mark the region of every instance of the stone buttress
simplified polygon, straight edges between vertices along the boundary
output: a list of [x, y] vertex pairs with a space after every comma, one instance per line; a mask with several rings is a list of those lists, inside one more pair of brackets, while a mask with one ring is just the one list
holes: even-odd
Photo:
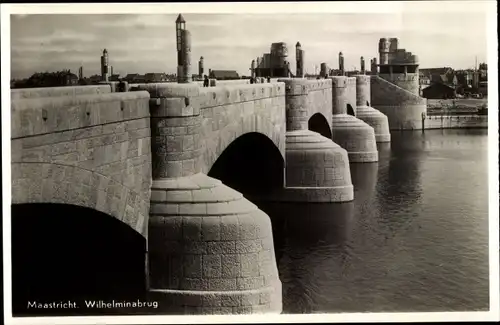
[[274, 252], [271, 222], [268, 216], [236, 191], [200, 172], [202, 152], [200, 108], [193, 99], [199, 92], [198, 86], [184, 84], [165, 87], [144, 86], [150, 93], [153, 163], [153, 179], [149, 227], [149, 288], [150, 298], [159, 302], [161, 312], [180, 314], [229, 314], [282, 313], [282, 292]]
[[356, 75], [356, 113], [356, 117], [362, 120], [372, 127], [374, 128], [375, 136], [377, 142], [390, 142], [391, 136], [389, 129], [389, 125], [387, 116], [370, 106], [371, 95], [371, 91], [370, 75]]
[[285, 151], [286, 155], [285, 188], [284, 194], [280, 200], [285, 201], [330, 202], [343, 202], [353, 200], [354, 196], [349, 164], [349, 159], [346, 151], [330, 139], [308, 129], [308, 123], [311, 113], [311, 102], [308, 97], [308, 79], [280, 79], [279, 82], [285, 82], [286, 88], [286, 140]]
[[348, 87], [355, 87], [355, 78], [350, 78], [342, 76], [331, 77], [332, 81], [332, 110], [333, 114], [332, 119], [332, 140], [338, 144], [347, 151], [350, 162], [378, 162], [378, 153], [377, 149], [374, 128], [361, 120], [351, 115], [347, 114], [348, 91]]

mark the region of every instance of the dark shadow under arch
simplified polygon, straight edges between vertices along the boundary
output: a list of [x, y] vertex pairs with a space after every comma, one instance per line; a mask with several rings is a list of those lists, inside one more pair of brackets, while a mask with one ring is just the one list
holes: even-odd
[[221, 180], [226, 185], [246, 195], [262, 197], [278, 188], [282, 188], [284, 184], [284, 161], [279, 150], [272, 141], [267, 136], [255, 132], [251, 132], [243, 135], [234, 140], [221, 154], [209, 171], [208, 176]]
[[319, 113], [317, 113], [312, 116], [311, 117], [308, 122], [308, 130], [316, 132], [329, 139], [332, 139], [332, 133], [329, 125], [326, 119], [323, 114]]
[[347, 104], [347, 114], [354, 116], [355, 116], [355, 113], [353, 107], [349, 104]]
[[[119, 311], [115, 309], [100, 309], [85, 308], [85, 300], [110, 300], [141, 299], [145, 297], [146, 289], [146, 270], [145, 266], [146, 240], [143, 236], [122, 222], [104, 213], [88, 208], [62, 204], [36, 203], [38, 204], [12, 204], [12, 272], [13, 316], [48, 315], [73, 315], [112, 314]], [[48, 302], [73, 301], [79, 305], [79, 309], [42, 309], [28, 308], [28, 301]], [[125, 308], [121, 312], [128, 312]]]

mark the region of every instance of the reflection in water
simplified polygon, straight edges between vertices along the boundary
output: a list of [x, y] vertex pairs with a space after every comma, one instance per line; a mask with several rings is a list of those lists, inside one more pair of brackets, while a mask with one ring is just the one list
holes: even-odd
[[[314, 292], [321, 292], [322, 288], [331, 285], [331, 276], [335, 275], [340, 279], [352, 268], [351, 240], [354, 206], [353, 202], [339, 204], [289, 204], [263, 203], [258, 206], [272, 217], [273, 229], [275, 240], [280, 238], [282, 242], [275, 242], [276, 257], [280, 271], [280, 277], [283, 283], [283, 295], [287, 298], [285, 303], [290, 305], [287, 307], [302, 313], [313, 313], [316, 305], [329, 305], [329, 299], [328, 295], [315, 295]], [[300, 263], [293, 262], [300, 259]], [[315, 254], [310, 254], [311, 250]]]
[[489, 301], [488, 282], [488, 241], [487, 130], [427, 130], [423, 132], [394, 132], [390, 144], [379, 144], [380, 160], [375, 164], [351, 164], [351, 171], [355, 192], [354, 202], [335, 204], [258, 204], [272, 218], [277, 260], [283, 285], [284, 313], [365, 312], [454, 311], [487, 310]]

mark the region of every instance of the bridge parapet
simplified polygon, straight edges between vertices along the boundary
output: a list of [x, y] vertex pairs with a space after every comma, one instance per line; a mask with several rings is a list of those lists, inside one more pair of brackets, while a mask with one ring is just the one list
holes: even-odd
[[11, 137], [16, 138], [63, 131], [122, 121], [150, 115], [144, 103], [149, 99], [149, 94], [145, 92], [136, 92], [134, 93], [109, 93], [97, 95], [88, 95], [21, 99], [11, 101]]
[[55, 87], [34, 88], [12, 89], [11, 92], [11, 100], [25, 99], [34, 98], [55, 97], [70, 96], [100, 94], [110, 93], [111, 89], [110, 85], [90, 85], [86, 86]]
[[201, 87], [196, 84], [179, 84], [169, 83], [147, 84], [138, 84], [131, 86], [131, 90], [147, 90], [150, 94], [151, 98], [165, 98], [180, 97], [189, 98], [189, 103], [195, 107], [204, 108], [234, 104], [247, 101], [253, 101], [266, 98], [284, 96], [285, 94], [285, 89], [283, 84], [277, 83], [252, 84], [238, 83], [232, 84], [228, 82], [226, 84], [214, 87]]
[[331, 127], [331, 120], [332, 84], [331, 80], [325, 79], [313, 80], [298, 78], [284, 78], [277, 81], [285, 83], [286, 97], [287, 131], [304, 130], [308, 130], [308, 121], [315, 113], [321, 113]]
[[332, 88], [346, 88], [347, 86], [347, 77], [343, 76], [336, 76], [328, 79], [331, 80], [332, 84]]
[[147, 90], [151, 95], [150, 105], [153, 136], [155, 140], [153, 146], [155, 157], [153, 161], [153, 178], [172, 178], [192, 175], [200, 172], [208, 173], [212, 165], [227, 146], [240, 135], [250, 132], [258, 132], [267, 136], [277, 145], [284, 158], [284, 150], [285, 98], [285, 85], [281, 83], [255, 84], [240, 84], [212, 87], [200, 87], [195, 84], [180, 84], [161, 83], [155, 84], [134, 85], [134, 90]]

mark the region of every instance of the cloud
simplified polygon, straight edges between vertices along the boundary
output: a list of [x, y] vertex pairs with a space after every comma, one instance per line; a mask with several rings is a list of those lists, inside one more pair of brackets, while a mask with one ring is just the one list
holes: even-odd
[[[298, 40], [306, 52], [307, 66], [326, 62], [335, 67], [338, 52], [343, 50], [347, 65], [359, 65], [359, 57], [363, 55], [367, 59], [377, 56], [378, 38], [383, 37], [399, 37], [401, 46], [418, 55], [423, 66], [451, 65], [461, 67], [474, 55], [486, 57], [485, 15], [481, 13], [455, 13], [451, 16], [445, 11], [441, 13], [369, 14], [248, 14], [243, 15], [219, 14], [185, 14], [186, 24], [192, 35], [192, 65], [196, 67], [199, 56], [204, 56], [207, 69], [234, 69], [241, 73], [247, 73], [251, 60], [269, 51], [271, 43], [282, 41], [288, 43], [289, 59], [293, 69], [295, 61], [294, 46]], [[101, 51], [105, 48], [110, 52], [110, 63], [116, 71], [137, 72], [142, 73], [155, 71], [176, 72], [175, 20], [177, 15], [167, 14], [121, 15], [112, 14], [86, 15], [28, 15], [23, 18], [17, 16], [11, 20], [12, 46], [12, 71], [22, 71], [24, 78], [37, 70], [58, 70], [66, 68], [77, 70], [80, 65], [84, 66], [85, 75], [99, 73]]]

